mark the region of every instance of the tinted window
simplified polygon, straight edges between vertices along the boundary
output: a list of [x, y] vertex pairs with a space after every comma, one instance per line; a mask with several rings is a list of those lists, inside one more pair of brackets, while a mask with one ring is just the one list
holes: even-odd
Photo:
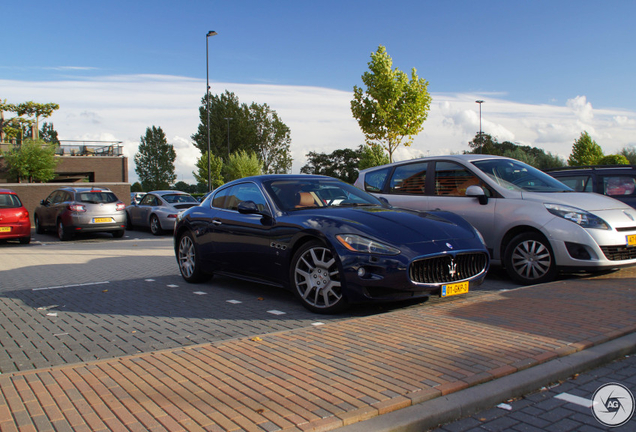
[[390, 168], [388, 167], [381, 169], [366, 173], [364, 180], [364, 189], [371, 192], [381, 192], [384, 185], [388, 175]]
[[415, 195], [425, 195], [426, 173], [428, 162], [421, 162], [398, 166], [394, 172], [390, 182], [390, 193], [401, 193]]
[[19, 199], [16, 195], [10, 194], [0, 194], [0, 208], [18, 208], [22, 205]]
[[603, 178], [603, 192], [610, 196], [625, 196], [634, 195], [636, 190], [636, 178], [629, 176], [608, 176]]
[[171, 204], [184, 203], [198, 203], [195, 198], [187, 194], [170, 194], [168, 195], [163, 195], [162, 198], [167, 202]]
[[231, 189], [232, 188], [223, 188], [225, 189], [218, 190], [215, 194], [212, 200], [212, 207], [221, 208], [225, 208], [224, 205], [227, 197]]
[[113, 193], [109, 192], [94, 192], [82, 192], [77, 194], [77, 201], [88, 203], [113, 203], [118, 201], [117, 197]]
[[435, 195], [452, 196], [465, 196], [467, 188], [472, 185], [477, 185], [480, 183], [478, 178], [460, 164], [449, 162], [437, 162], [435, 166]]
[[252, 183], [243, 183], [232, 187], [228, 196], [224, 203], [224, 208], [231, 210], [238, 210], [238, 204], [243, 201], [253, 201], [261, 212], [267, 208], [266, 200], [263, 195], [256, 185]]
[[291, 210], [309, 208], [329, 208], [347, 206], [373, 206], [382, 205], [381, 201], [369, 194], [349, 184], [340, 181], [311, 179], [309, 180], [280, 180], [268, 182], [264, 185], [269, 194], [280, 208], [287, 211]]
[[140, 205], [144, 205], [155, 206], [159, 205], [159, 202], [157, 198], [153, 195], [146, 194], [140, 202]]
[[571, 176], [560, 176], [556, 179], [578, 192], [593, 192], [593, 184], [592, 177], [588, 175], [575, 175]]

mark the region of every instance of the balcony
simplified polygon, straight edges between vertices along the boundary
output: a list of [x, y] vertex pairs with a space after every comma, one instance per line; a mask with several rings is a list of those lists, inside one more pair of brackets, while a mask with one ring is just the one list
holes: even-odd
[[[123, 156], [123, 146], [121, 141], [92, 141], [70, 140], [60, 140], [60, 145], [56, 147], [56, 155], [61, 156], [97, 156], [99, 157], [108, 156], [112, 157]], [[17, 144], [2, 142], [4, 143], [0, 143], [0, 153], [11, 150]]]

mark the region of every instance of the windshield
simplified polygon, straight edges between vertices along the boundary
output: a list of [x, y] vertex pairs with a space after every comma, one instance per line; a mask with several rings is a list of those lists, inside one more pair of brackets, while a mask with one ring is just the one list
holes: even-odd
[[309, 208], [320, 208], [354, 206], [379, 206], [383, 205], [380, 200], [353, 186], [337, 180], [324, 180], [316, 179], [296, 180], [276, 180], [265, 183], [265, 187], [281, 210], [288, 211]]
[[488, 160], [476, 161], [472, 163], [494, 181], [501, 186], [507, 189], [511, 190], [533, 192], [569, 192], [573, 190], [559, 181], [537, 169], [518, 161], [510, 159], [490, 159]]

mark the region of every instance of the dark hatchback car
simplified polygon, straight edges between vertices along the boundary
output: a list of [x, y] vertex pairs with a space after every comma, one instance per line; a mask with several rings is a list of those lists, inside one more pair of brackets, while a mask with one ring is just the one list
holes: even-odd
[[175, 253], [182, 276], [187, 282], [202, 282], [215, 273], [287, 288], [293, 291], [307, 309], [320, 313], [334, 313], [342, 310], [350, 303], [424, 298], [432, 294], [444, 296], [466, 293], [469, 288], [482, 282], [489, 266], [489, 257], [479, 233], [461, 217], [447, 212], [420, 212], [393, 208], [384, 202], [350, 185], [330, 177], [306, 175], [268, 175], [240, 179], [220, 187], [199, 206], [190, 208], [179, 215], [174, 234]]
[[9, 240], [17, 240], [22, 244], [26, 244], [30, 243], [31, 237], [31, 225], [29, 213], [22, 203], [18, 196], [14, 191], [7, 189], [0, 189], [0, 241]]
[[126, 222], [125, 204], [109, 189], [93, 187], [68, 187], [55, 190], [45, 199], [41, 201], [34, 214], [34, 220], [37, 233], [41, 234], [50, 229], [56, 230], [58, 237], [63, 241], [71, 239], [75, 234], [85, 232], [109, 232], [116, 238], [122, 238], [125, 232]]
[[623, 202], [632, 207], [636, 208], [636, 166], [632, 165], [617, 165], [615, 166], [600, 166], [570, 167], [557, 169], [547, 170], [545, 172], [568, 186], [578, 192], [593, 192], [606, 195]]

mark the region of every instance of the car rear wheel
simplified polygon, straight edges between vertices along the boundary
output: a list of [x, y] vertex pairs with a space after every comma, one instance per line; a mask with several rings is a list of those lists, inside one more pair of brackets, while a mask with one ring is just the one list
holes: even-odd
[[162, 229], [158, 218], [156, 215], [152, 215], [150, 219], [150, 229], [152, 234], [157, 236], [162, 234]]
[[295, 254], [292, 261], [290, 279], [295, 293], [305, 308], [317, 313], [328, 314], [340, 312], [347, 307], [347, 301], [343, 293], [344, 282], [336, 259], [329, 248], [319, 241], [312, 241], [302, 246]]
[[112, 232], [112, 236], [115, 238], [122, 238], [124, 236], [125, 232], [125, 230], [117, 230]]
[[201, 261], [198, 250], [191, 232], [186, 232], [179, 239], [177, 251], [177, 258], [180, 271], [183, 278], [190, 283], [197, 283], [209, 280], [213, 275], [203, 271], [201, 265]]
[[45, 231], [43, 227], [41, 226], [39, 218], [36, 214], [34, 217], [35, 230], [37, 234], [43, 234]]
[[19, 243], [22, 244], [29, 244], [31, 240], [31, 238], [32, 237], [29, 236], [25, 237], [19, 238]]
[[504, 263], [508, 274], [516, 282], [527, 285], [549, 282], [556, 277], [557, 271], [554, 255], [552, 251], [549, 243], [545, 237], [537, 233], [530, 232], [528, 233], [523, 233], [513, 238], [506, 248], [504, 256]]
[[57, 225], [57, 230], [58, 238], [62, 241], [66, 241], [71, 239], [72, 235], [65, 227], [62, 221], [63, 220], [58, 220]]

